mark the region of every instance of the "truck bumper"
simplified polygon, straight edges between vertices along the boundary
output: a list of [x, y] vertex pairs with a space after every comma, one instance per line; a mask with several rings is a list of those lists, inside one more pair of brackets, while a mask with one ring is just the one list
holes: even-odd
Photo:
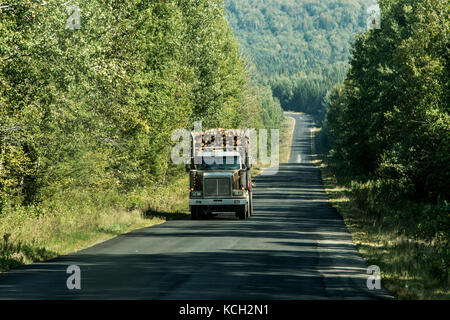
[[244, 199], [190, 199], [190, 206], [232, 206], [247, 205], [248, 201], [245, 197]]
[[246, 212], [248, 209], [248, 200], [244, 198], [245, 199], [190, 199], [190, 208], [192, 213], [194, 210], [198, 212], [204, 212], [208, 213], [217, 212], [236, 212], [234, 213], [242, 212]]

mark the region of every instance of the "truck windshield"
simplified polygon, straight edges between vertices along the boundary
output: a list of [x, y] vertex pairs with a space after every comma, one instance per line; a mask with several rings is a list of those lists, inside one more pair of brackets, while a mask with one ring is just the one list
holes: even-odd
[[240, 168], [240, 161], [239, 157], [235, 156], [233, 157], [203, 157], [202, 160], [202, 164], [199, 165], [197, 169], [200, 170], [239, 170]]

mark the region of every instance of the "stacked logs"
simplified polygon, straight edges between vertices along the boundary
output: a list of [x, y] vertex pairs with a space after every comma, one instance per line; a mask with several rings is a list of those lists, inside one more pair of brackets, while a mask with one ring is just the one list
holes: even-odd
[[203, 132], [193, 132], [192, 135], [194, 139], [194, 145], [196, 150], [200, 151], [204, 151], [207, 149], [208, 151], [217, 152], [223, 151], [227, 149], [233, 148], [236, 152], [238, 147], [244, 146], [243, 140], [249, 141], [249, 137], [246, 130], [240, 129], [231, 129], [227, 130], [223, 129], [211, 129]]

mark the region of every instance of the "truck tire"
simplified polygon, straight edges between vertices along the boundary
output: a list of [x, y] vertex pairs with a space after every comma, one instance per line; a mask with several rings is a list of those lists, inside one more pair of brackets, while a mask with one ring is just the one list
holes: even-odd
[[248, 212], [245, 207], [246, 206], [243, 206], [239, 208], [238, 209], [236, 213], [237, 217], [241, 220], [246, 220], [248, 216]]
[[194, 207], [192, 207], [191, 210], [191, 216], [192, 220], [198, 220], [199, 218], [199, 212], [198, 208]]
[[249, 195], [249, 217], [253, 215], [253, 201], [252, 192], [250, 192]]

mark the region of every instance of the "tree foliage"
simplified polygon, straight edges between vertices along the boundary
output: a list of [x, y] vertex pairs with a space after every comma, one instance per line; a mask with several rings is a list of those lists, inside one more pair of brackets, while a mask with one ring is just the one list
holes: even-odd
[[353, 167], [357, 168], [375, 178], [387, 181], [394, 181], [410, 196], [415, 199], [441, 200], [450, 198], [449, 188], [450, 174], [449, 166], [450, 160], [449, 69], [449, 20], [450, 6], [446, 0], [381, 0], [380, 4], [383, 14], [382, 29], [369, 31], [358, 37], [353, 47], [351, 66], [344, 85], [336, 89], [331, 97], [327, 122], [332, 135], [335, 154]]
[[376, 2], [372, 0], [271, 0], [267, 1], [253, 0], [226, 0], [227, 17], [241, 45], [242, 51], [250, 56], [265, 82], [273, 88], [274, 96], [278, 98], [285, 109], [305, 112], [316, 115], [319, 119], [323, 119], [326, 112], [323, 101], [330, 89], [337, 83], [344, 79], [348, 64], [350, 46], [355, 34], [366, 29], [367, 7]]
[[348, 59], [350, 44], [355, 34], [363, 30], [366, 26], [366, 8], [375, 1], [359, 0], [281, 0], [260, 1], [256, 0], [226, 0], [227, 16], [238, 38], [243, 50], [249, 53], [263, 75], [270, 76], [274, 74], [294, 74], [298, 72], [304, 72], [308, 73], [334, 64], [345, 65]]
[[[239, 55], [239, 49], [226, 22], [224, 9], [221, 0], [175, 0], [157, 1], [141, 0], [119, 1], [85, 0], [76, 2], [81, 11], [81, 28], [73, 30], [65, 27], [70, 14], [67, 9], [71, 2], [19, 0], [0, 4], [0, 209], [6, 206], [35, 203], [52, 197], [57, 194], [79, 190], [98, 192], [117, 189], [120, 193], [147, 187], [164, 180], [170, 166], [171, 135], [174, 129], [191, 127], [193, 120], [203, 120], [205, 126], [238, 127], [279, 126], [280, 106], [271, 96], [259, 95], [259, 89], [250, 82], [245, 62]], [[266, 117], [267, 112], [274, 112], [274, 117]]]

